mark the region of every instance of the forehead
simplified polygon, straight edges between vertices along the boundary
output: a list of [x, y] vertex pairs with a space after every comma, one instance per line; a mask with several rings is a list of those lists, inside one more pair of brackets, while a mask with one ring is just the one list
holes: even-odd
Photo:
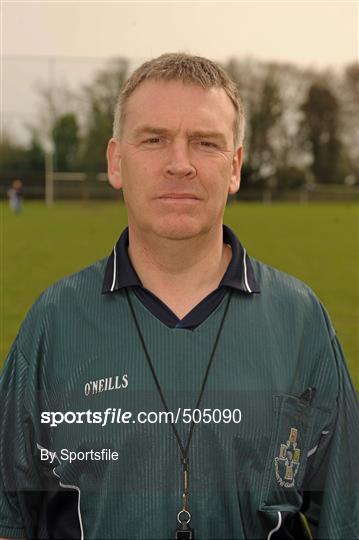
[[234, 106], [223, 88], [216, 87], [204, 88], [195, 84], [178, 81], [163, 81], [149, 80], [140, 84], [128, 99], [125, 108], [125, 118], [124, 125], [125, 129], [136, 129], [143, 124], [158, 124], [160, 120], [164, 127], [172, 128], [183, 123], [189, 127], [211, 129], [233, 132], [233, 127], [235, 116]]

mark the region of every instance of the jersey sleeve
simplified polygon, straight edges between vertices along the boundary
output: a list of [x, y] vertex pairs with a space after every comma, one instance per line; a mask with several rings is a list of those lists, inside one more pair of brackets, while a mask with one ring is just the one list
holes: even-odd
[[326, 427], [321, 433], [317, 448], [313, 448], [314, 455], [307, 476], [305, 487], [305, 496], [307, 500], [307, 507], [304, 512], [313, 532], [314, 537], [320, 539], [354, 540], [359, 537], [359, 469], [358, 465], [359, 447], [359, 420], [357, 396], [352, 384], [346, 365], [342, 349], [337, 338], [333, 331], [330, 353], [334, 361], [331, 377], [337, 378], [337, 395], [333, 397], [333, 410], [331, 418]]
[[16, 339], [6, 360], [4, 369], [0, 375], [0, 537], [25, 538], [25, 528], [19, 498], [19, 492], [26, 487], [22, 479], [27, 475], [29, 465], [26, 446], [26, 432], [24, 421], [23, 407], [28, 367], [25, 359], [20, 351]]

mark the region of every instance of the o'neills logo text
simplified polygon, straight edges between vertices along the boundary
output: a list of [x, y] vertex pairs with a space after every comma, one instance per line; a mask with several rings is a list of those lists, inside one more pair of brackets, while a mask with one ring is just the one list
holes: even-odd
[[128, 384], [128, 375], [124, 374], [122, 377], [117, 375], [118, 376], [109, 377], [87, 382], [84, 387], [84, 391], [86, 396], [95, 394], [107, 391], [123, 389], [127, 388]]

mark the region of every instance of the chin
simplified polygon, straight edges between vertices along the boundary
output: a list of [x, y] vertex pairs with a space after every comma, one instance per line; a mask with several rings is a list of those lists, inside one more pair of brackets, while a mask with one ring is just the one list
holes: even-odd
[[191, 219], [192, 220], [175, 220], [177, 221], [164, 220], [164, 222], [152, 228], [157, 236], [168, 239], [175, 240], [184, 240], [196, 237], [203, 234], [205, 228], [200, 224]]

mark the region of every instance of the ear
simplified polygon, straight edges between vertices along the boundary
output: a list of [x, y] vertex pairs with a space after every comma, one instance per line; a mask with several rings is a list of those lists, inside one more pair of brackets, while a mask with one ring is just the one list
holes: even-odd
[[236, 151], [233, 158], [232, 167], [232, 173], [230, 182], [229, 187], [229, 195], [235, 194], [239, 190], [241, 178], [241, 170], [243, 159], [243, 146], [241, 145]]
[[122, 189], [121, 166], [121, 162], [120, 143], [116, 138], [111, 138], [108, 143], [106, 152], [108, 168], [108, 177], [109, 181], [113, 188], [118, 189]]

